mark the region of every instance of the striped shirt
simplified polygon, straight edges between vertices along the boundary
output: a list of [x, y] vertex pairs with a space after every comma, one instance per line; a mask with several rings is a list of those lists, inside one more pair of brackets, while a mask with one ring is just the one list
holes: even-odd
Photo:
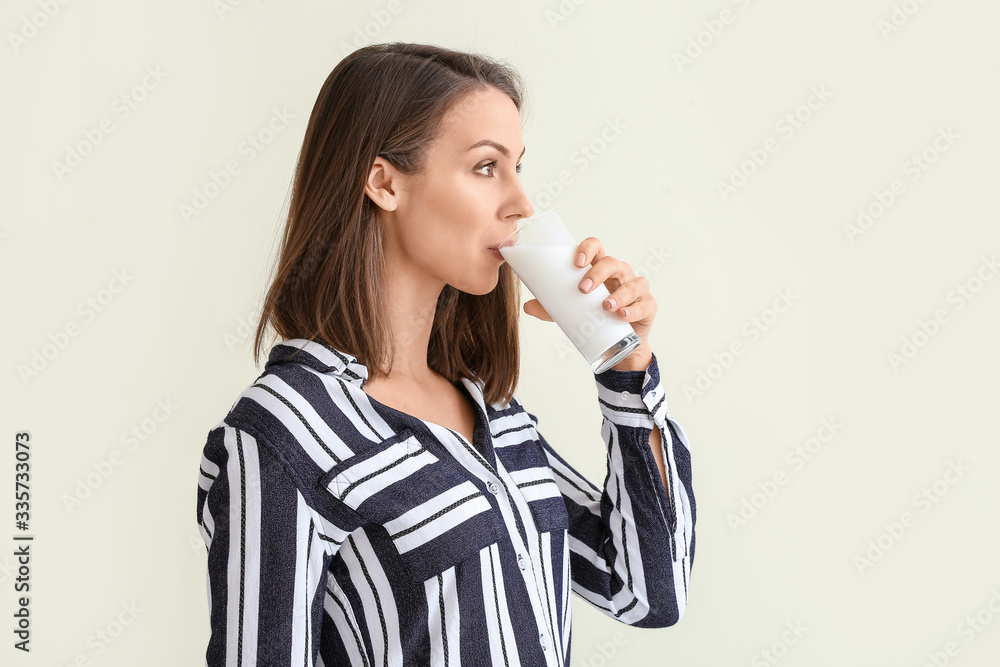
[[[200, 467], [197, 520], [208, 549], [207, 571], [211, 634], [206, 653], [208, 667], [291, 666], [569, 666], [573, 592], [617, 621], [647, 629], [675, 624], [685, 611], [694, 547], [695, 508], [688, 441], [681, 427], [668, 416], [655, 355], [646, 371], [608, 371], [595, 376], [609, 471], [600, 489], [571, 467], [538, 432], [538, 420], [514, 398], [509, 404], [485, 404], [481, 385], [466, 378], [454, 382], [476, 405], [474, 442], [446, 427], [402, 413], [373, 399], [362, 390], [369, 373], [354, 357], [313, 340], [282, 340], [271, 349], [263, 374], [238, 397], [226, 417], [209, 431]], [[665, 490], [647, 438], [654, 425], [660, 429], [669, 493]]]

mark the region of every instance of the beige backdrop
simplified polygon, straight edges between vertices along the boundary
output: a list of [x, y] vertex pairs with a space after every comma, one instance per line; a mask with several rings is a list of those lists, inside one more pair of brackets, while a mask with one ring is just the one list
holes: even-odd
[[[580, 238], [591, 234], [649, 278], [660, 307], [652, 335], [672, 413], [690, 435], [699, 521], [688, 611], [676, 627], [635, 632], [575, 598], [573, 665], [988, 666], [1000, 655], [998, 387], [998, 204], [1000, 5], [986, 0], [848, 0], [838, 3], [794, 0], [462, 2], [411, 0], [343, 2], [12, 0], [3, 5], [0, 257], [3, 322], [0, 505], [0, 663], [36, 665], [203, 665], [208, 628], [204, 549], [195, 523], [197, 472], [205, 436], [257, 374], [247, 337], [270, 267], [294, 162], [318, 88], [343, 54], [368, 41], [425, 41], [510, 59], [530, 82], [523, 180], [537, 208], [556, 208]], [[524, 316], [520, 396], [556, 449], [599, 485], [605, 472], [594, 378], [555, 325]], [[15, 534], [31, 534], [31, 654], [14, 650]], [[23, 533], [14, 525], [15, 436], [31, 432], [30, 525]], [[564, 401], [554, 400], [553, 386], [572, 388]]]

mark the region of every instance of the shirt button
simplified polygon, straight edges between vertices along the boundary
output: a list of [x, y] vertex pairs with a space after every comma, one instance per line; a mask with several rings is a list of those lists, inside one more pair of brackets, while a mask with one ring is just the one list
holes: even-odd
[[518, 564], [521, 570], [525, 570], [527, 567], [527, 563], [524, 557], [524, 555], [519, 553], [517, 556]]
[[498, 494], [500, 490], [498, 485], [491, 481], [489, 481], [487, 485], [488, 490], [492, 493], [494, 494]]
[[622, 390], [621, 395], [622, 400], [628, 400], [630, 397], [630, 393], [627, 391], [623, 391]]
[[544, 633], [540, 633], [539, 639], [541, 647], [545, 650], [547, 649], [547, 637], [545, 633], [543, 632]]

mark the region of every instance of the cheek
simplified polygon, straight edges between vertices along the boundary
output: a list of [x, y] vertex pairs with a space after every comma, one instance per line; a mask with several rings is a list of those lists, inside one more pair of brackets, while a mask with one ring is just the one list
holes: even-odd
[[424, 198], [425, 202], [449, 217], [457, 216], [467, 218], [488, 205], [484, 196], [487, 195], [488, 187], [484, 178], [457, 167], [453, 169], [442, 170], [429, 177], [425, 183]]
[[[413, 223], [406, 231], [410, 247], [419, 248], [420, 254], [431, 262], [438, 258], [448, 261], [451, 266], [476, 264], [493, 259], [486, 251], [490, 238], [484, 222], [484, 202], [481, 193], [474, 187], [475, 181], [460, 173], [445, 173], [423, 180], [415, 189], [412, 196], [415, 215]], [[448, 271], [449, 267], [436, 267], [440, 270]]]

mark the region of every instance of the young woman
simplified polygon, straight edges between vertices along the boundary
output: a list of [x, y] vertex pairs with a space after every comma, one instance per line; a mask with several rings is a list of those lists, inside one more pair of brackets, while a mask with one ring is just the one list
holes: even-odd
[[[207, 547], [211, 634], [207, 650], [208, 667], [247, 665], [406, 665], [569, 665], [572, 591], [620, 622], [647, 628], [674, 625], [685, 610], [694, 548], [695, 511], [688, 442], [680, 426], [669, 417], [656, 361], [647, 343], [657, 303], [627, 263], [607, 255], [598, 239], [588, 238], [579, 245], [578, 266], [590, 266], [580, 290], [604, 283], [611, 292], [607, 307], [631, 324], [644, 343], [614, 368], [595, 376], [609, 471], [601, 489], [571, 468], [538, 431], [538, 420], [517, 401], [519, 281], [494, 248], [533, 210], [520, 181], [522, 95], [514, 71], [486, 58], [425, 45], [385, 44], [359, 49], [340, 62], [326, 80], [307, 124], [277, 269], [258, 325], [255, 351], [259, 357], [267, 325], [281, 338], [270, 351], [264, 371], [207, 436], [199, 480], [198, 519]], [[524, 312], [549, 320], [548, 313], [533, 299]]]

